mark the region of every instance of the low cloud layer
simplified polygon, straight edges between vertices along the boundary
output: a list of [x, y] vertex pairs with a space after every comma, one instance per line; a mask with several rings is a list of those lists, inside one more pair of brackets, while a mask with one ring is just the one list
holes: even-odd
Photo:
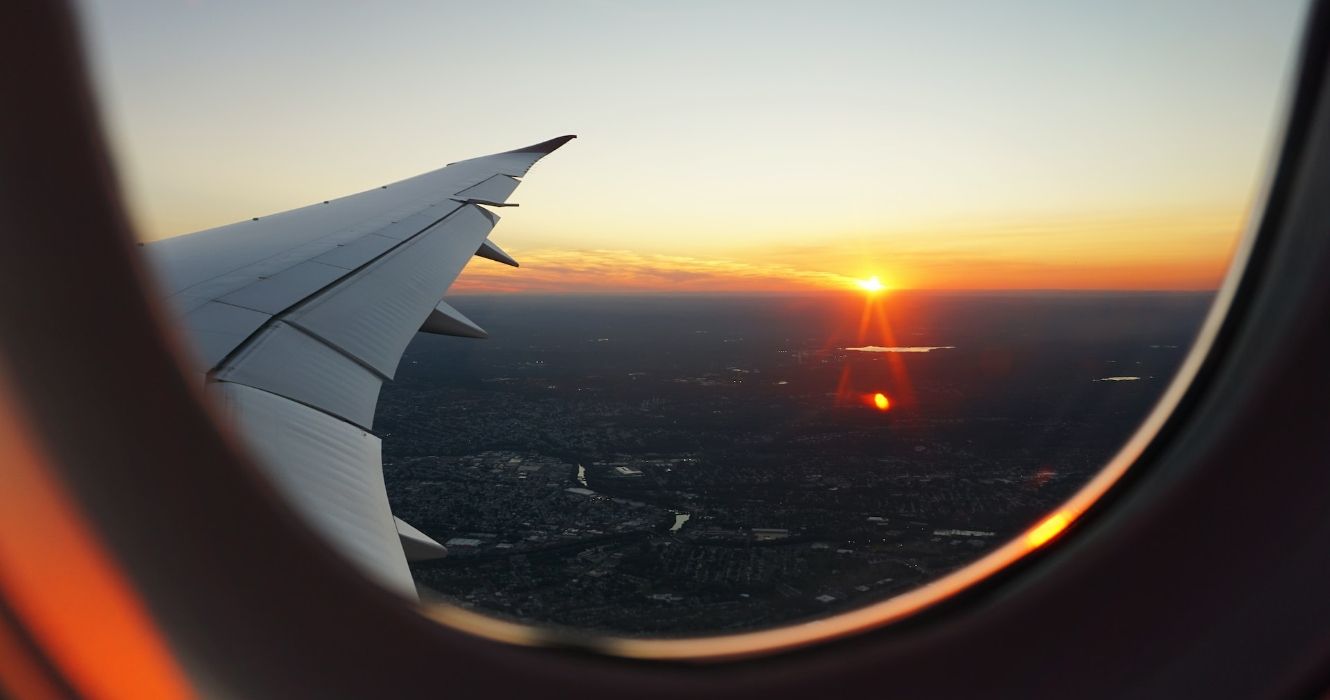
[[522, 266], [517, 269], [478, 260], [469, 265], [449, 291], [456, 293], [479, 293], [521, 291], [571, 292], [768, 292], [853, 289], [854, 279], [843, 275], [799, 269], [781, 264], [750, 263], [734, 260], [641, 253], [624, 250], [531, 250], [512, 252]]
[[843, 350], [850, 351], [880, 353], [926, 353], [938, 350], [956, 349], [954, 346], [876, 346], [869, 345], [861, 347], [848, 347]]

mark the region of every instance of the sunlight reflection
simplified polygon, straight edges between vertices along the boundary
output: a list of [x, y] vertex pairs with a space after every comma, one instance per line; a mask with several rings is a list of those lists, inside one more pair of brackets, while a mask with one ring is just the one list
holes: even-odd
[[1040, 547], [1050, 541], [1067, 528], [1071, 521], [1071, 515], [1065, 511], [1060, 511], [1048, 517], [1028, 532], [1026, 539], [1027, 546], [1032, 549]]
[[874, 406], [880, 411], [887, 411], [890, 407], [890, 402], [888, 398], [884, 393], [878, 392], [873, 395], [872, 400]]
[[[884, 393], [876, 393], [876, 388], [864, 394], [865, 384], [881, 386], [882, 376], [873, 377], [872, 365], [844, 357], [835, 394], [838, 402], [849, 403], [864, 402], [884, 411], [895, 405], [912, 405], [914, 398], [904, 359], [896, 353], [885, 353], [880, 356], [885, 360], [887, 387], [895, 398], [890, 398]], [[886, 296], [878, 293], [886, 288], [876, 276], [868, 280], [859, 281], [859, 286], [869, 292], [865, 296], [855, 335], [856, 342], [863, 348], [874, 347], [897, 348], [896, 338], [888, 318]], [[880, 405], [878, 399], [879, 395], [886, 406]]]

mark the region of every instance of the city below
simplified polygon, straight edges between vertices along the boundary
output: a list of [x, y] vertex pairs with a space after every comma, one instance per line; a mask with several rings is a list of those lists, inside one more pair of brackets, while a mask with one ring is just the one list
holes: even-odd
[[384, 439], [385, 478], [394, 512], [448, 547], [448, 557], [412, 566], [422, 595], [514, 621], [634, 636], [690, 636], [772, 627], [880, 601], [961, 567], [1030, 526], [1087, 481], [1139, 425], [1180, 364], [1210, 302], [1209, 293], [895, 292], [877, 295], [576, 297], [478, 296], [450, 300], [491, 333], [485, 342], [419, 335], [381, 397], [375, 429]]

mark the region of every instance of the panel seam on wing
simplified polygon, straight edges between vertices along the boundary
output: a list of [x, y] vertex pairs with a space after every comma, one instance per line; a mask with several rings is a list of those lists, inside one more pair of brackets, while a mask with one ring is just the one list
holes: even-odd
[[285, 323], [294, 330], [322, 344], [370, 372], [384, 381], [390, 381], [394, 378], [332, 341], [301, 324], [296, 319], [286, 319]]
[[[314, 291], [282, 310], [274, 314], [228, 353], [213, 367], [206, 372], [206, 376], [213, 378], [240, 357], [247, 348], [251, 346], [258, 336], [266, 333], [279, 322], [284, 322], [295, 328], [300, 328], [286, 319], [287, 315], [300, 308], [310, 300], [337, 286], [412, 241], [450, 217], [465, 209], [466, 205], [460, 205], [410, 236], [403, 239], [396, 245], [375, 256], [361, 265], [347, 271], [328, 284]], [[345, 355], [345, 352], [332, 346], [322, 339], [305, 332], [309, 336]], [[382, 376], [382, 372], [374, 370], [375, 374]]]
[[286, 395], [252, 383], [230, 378], [212, 379], [215, 384], [232, 384], [249, 388], [299, 405], [315, 411], [377, 438], [382, 438], [371, 429], [306, 401]]

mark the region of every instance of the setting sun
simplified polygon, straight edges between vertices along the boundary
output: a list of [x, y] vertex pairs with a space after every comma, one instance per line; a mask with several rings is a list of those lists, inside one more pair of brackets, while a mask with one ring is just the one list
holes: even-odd
[[856, 285], [863, 290], [870, 293], [875, 293], [880, 292], [886, 289], [886, 287], [876, 275], [865, 280], [856, 280]]

